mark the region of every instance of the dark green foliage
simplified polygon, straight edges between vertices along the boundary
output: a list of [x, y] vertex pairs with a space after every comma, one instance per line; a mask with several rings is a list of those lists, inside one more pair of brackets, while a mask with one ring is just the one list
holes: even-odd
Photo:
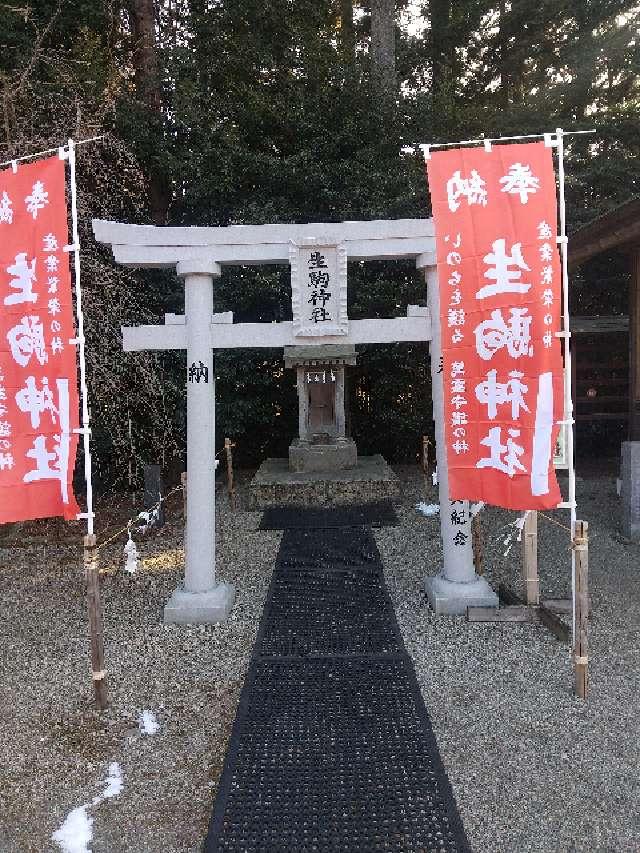
[[[134, 5], [130, 0], [43, 1], [3, 6], [0, 38], [1, 142], [7, 157], [75, 136], [109, 132], [108, 145], [87, 150], [81, 161], [83, 233], [87, 252], [91, 215], [151, 222], [153, 187], [169, 192], [168, 224], [215, 225], [428, 216], [430, 212], [423, 166], [417, 157], [398, 155], [406, 142], [455, 140], [476, 136], [596, 127], [597, 135], [571, 141], [567, 153], [569, 223], [574, 228], [640, 191], [638, 115], [638, 15], [631, 0], [542, 0], [534, 5], [526, 0], [434, 0], [423, 4], [423, 28], [410, 35], [402, 25], [396, 29], [398, 93], [395, 104], [376, 96], [369, 54], [370, 5], [356, 3], [353, 27], [343, 20], [352, 4], [341, 0], [177, 0], [156, 3], [156, 53], [162, 112], [153, 111], [145, 94], [136, 90]], [[432, 430], [427, 351], [425, 346], [362, 347], [352, 383], [352, 430], [362, 453], [382, 452], [392, 460], [415, 458], [421, 434]], [[247, 463], [283, 453], [297, 426], [294, 374], [283, 370], [281, 352], [233, 352], [217, 355], [218, 443], [228, 434], [237, 440], [236, 457]], [[184, 357], [167, 355], [145, 363], [145, 383], [136, 375], [136, 404], [122, 400], [120, 421], [97, 410], [95, 428], [104, 469], [122, 474], [131, 457], [179, 453], [183, 443]], [[120, 323], [160, 321], [163, 311], [182, 311], [182, 288], [169, 273], [116, 271], [108, 257], [91, 249], [88, 286], [95, 327], [109, 326], [108, 356], [117, 375], [144, 356], [120, 357], [116, 344]], [[351, 318], [402, 315], [408, 303], [424, 302], [424, 284], [409, 263], [349, 265]], [[227, 269], [217, 287], [216, 310], [233, 310], [237, 320], [279, 321], [290, 317], [288, 270], [266, 267]], [[572, 295], [574, 310], [607, 313], [626, 310], [626, 267], [616, 259], [593, 262], [578, 273]], [[100, 306], [101, 282], [109, 269], [108, 305]], [[127, 448], [129, 414], [133, 419], [134, 450]], [[168, 398], [157, 402], [160, 378]], [[148, 199], [143, 198], [141, 175], [147, 180]]]

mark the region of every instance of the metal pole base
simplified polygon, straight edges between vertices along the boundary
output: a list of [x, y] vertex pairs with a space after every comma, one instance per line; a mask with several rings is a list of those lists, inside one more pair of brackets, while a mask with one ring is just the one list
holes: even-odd
[[465, 583], [457, 583], [446, 580], [441, 574], [434, 577], [425, 578], [425, 590], [431, 607], [437, 615], [464, 615], [469, 606], [480, 606], [497, 607], [499, 603], [498, 597], [483, 577], [477, 577], [473, 582]]
[[225, 621], [228, 617], [235, 599], [235, 587], [229, 584], [218, 584], [213, 590], [200, 593], [193, 593], [186, 591], [181, 586], [176, 589], [167, 603], [164, 610], [164, 623], [185, 625], [194, 624], [214, 624]]

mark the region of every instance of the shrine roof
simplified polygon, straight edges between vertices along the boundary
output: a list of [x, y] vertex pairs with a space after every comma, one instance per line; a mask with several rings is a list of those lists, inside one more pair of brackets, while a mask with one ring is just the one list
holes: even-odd
[[356, 363], [356, 353], [354, 344], [322, 344], [318, 345], [284, 346], [284, 358], [286, 367], [291, 367], [299, 365], [334, 364], [347, 364], [352, 365]]

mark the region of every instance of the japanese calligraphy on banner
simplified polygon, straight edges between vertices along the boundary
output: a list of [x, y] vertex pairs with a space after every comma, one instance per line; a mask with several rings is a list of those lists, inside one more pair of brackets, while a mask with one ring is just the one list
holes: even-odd
[[292, 310], [295, 335], [302, 337], [316, 337], [348, 334], [347, 298], [347, 255], [345, 245], [323, 244], [313, 240], [290, 243], [290, 257], [292, 292]]
[[56, 157], [0, 172], [0, 523], [59, 515], [74, 519], [79, 510], [72, 489], [72, 482], [78, 437], [73, 431], [79, 424], [75, 345], [68, 343], [75, 335], [68, 253], [63, 250], [68, 241], [64, 162]]
[[427, 168], [437, 245], [445, 419], [450, 499], [478, 500], [512, 509], [553, 509], [561, 500], [553, 466], [553, 454], [563, 410], [563, 369], [560, 340], [555, 334], [561, 329], [561, 276], [557, 240], [557, 217], [555, 179], [551, 149], [537, 143], [432, 152]]

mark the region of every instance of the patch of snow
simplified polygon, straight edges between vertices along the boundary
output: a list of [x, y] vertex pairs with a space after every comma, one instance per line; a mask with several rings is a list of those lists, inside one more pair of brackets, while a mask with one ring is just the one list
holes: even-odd
[[111, 798], [119, 795], [123, 788], [123, 781], [121, 769], [117, 762], [112, 762], [109, 766], [109, 773], [107, 778], [105, 781], [105, 787], [101, 799]]
[[424, 502], [421, 502], [416, 505], [416, 510], [424, 516], [428, 517], [437, 515], [440, 510], [440, 506], [437, 504], [428, 504]]
[[484, 501], [481, 501], [476, 503], [471, 504], [470, 509], [470, 516], [473, 520], [473, 518], [480, 513], [480, 512], [486, 505]]
[[142, 734], [153, 735], [157, 734], [160, 729], [160, 725], [158, 723], [154, 713], [149, 710], [143, 710], [139, 717], [139, 724]]
[[92, 825], [94, 820], [86, 813], [89, 805], [85, 804], [74, 809], [69, 813], [60, 827], [51, 837], [64, 853], [92, 853], [88, 845], [93, 839]]

